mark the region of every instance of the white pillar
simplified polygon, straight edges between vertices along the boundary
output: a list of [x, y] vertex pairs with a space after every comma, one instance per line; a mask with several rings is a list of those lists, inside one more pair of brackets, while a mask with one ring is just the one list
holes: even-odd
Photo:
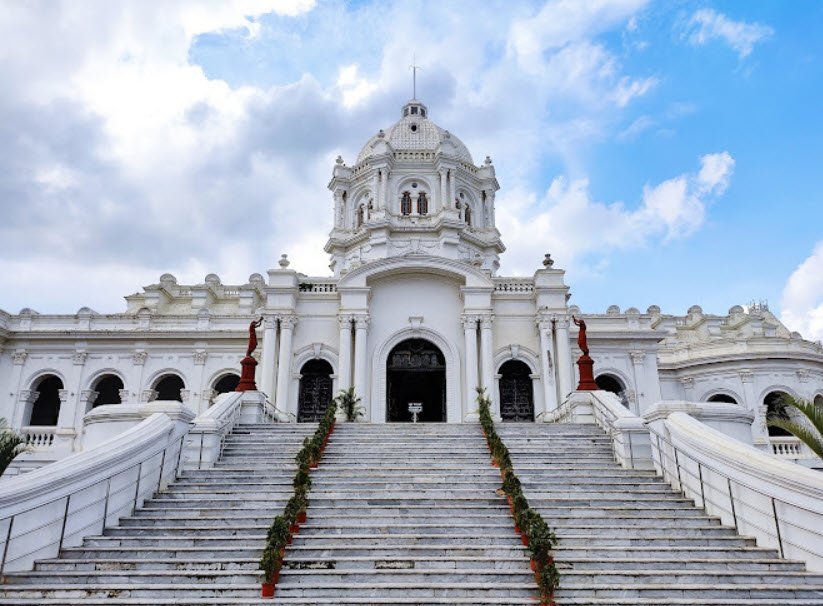
[[275, 364], [277, 329], [277, 321], [275, 316], [271, 315], [265, 315], [263, 325], [263, 337], [261, 363], [261, 369], [259, 390], [263, 392], [271, 400], [275, 397]]
[[466, 393], [465, 400], [464, 418], [469, 416], [476, 408], [476, 391], [475, 389], [478, 385], [477, 327], [478, 317], [474, 315], [464, 315], [463, 320], [465, 343], [465, 354], [464, 377]]
[[343, 214], [342, 201], [342, 193], [340, 190], [336, 190], [333, 195], [335, 208], [334, 213], [334, 226], [340, 228], [344, 227], [342, 219]]
[[276, 392], [276, 398], [275, 403], [278, 409], [283, 412], [297, 412], [289, 410], [289, 396], [290, 374], [292, 358], [292, 345], [293, 329], [297, 322], [297, 317], [292, 315], [285, 315], [280, 317], [280, 327], [281, 331]]
[[565, 399], [568, 394], [574, 390], [576, 386], [573, 385], [572, 358], [569, 337], [569, 319], [566, 317], [558, 317], [555, 322], [555, 332], [557, 351], [557, 359], [556, 363], [559, 394], [561, 401]]
[[552, 362], [551, 320], [538, 320], [538, 327], [540, 346], [541, 379], [543, 398], [542, 397], [544, 409], [536, 413], [553, 411], [558, 405], [557, 398], [557, 392], [554, 377], [554, 366]]
[[349, 315], [340, 315], [338, 319], [339, 321], [339, 348], [338, 389], [346, 391], [352, 385], [351, 381], [352, 369], [351, 365], [352, 347], [352, 317]]
[[364, 408], [367, 414], [366, 418], [370, 418], [370, 408], [367, 400], [368, 396], [366, 383], [368, 359], [367, 356], [367, 339], [369, 316], [364, 314], [358, 314], [354, 320], [355, 324], [354, 353], [354, 384], [356, 396], [361, 398], [361, 404]]
[[646, 380], [644, 363], [646, 355], [644, 351], [631, 351], [630, 355], [633, 366], [636, 399], [635, 397], [636, 409], [632, 411], [638, 416], [652, 403], [647, 401], [646, 388]]
[[453, 208], [455, 203], [456, 193], [456, 171], [453, 169], [449, 171], [449, 191], [448, 208]]
[[486, 388], [487, 395], [491, 398], [494, 385], [493, 352], [493, 335], [492, 331], [493, 321], [493, 316], [490, 314], [481, 317], [480, 322], [480, 358], [481, 386]]
[[440, 175], [440, 206], [443, 210], [449, 208], [448, 202], [447, 191], [447, 174], [445, 169], [440, 169], [439, 173]]

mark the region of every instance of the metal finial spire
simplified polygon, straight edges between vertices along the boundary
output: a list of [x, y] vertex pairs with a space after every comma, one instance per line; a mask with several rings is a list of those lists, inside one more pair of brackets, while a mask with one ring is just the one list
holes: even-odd
[[413, 64], [408, 67], [413, 70], [413, 99], [416, 99], [416, 74], [417, 70], [422, 69], [420, 66], [416, 65], [416, 52], [413, 55]]

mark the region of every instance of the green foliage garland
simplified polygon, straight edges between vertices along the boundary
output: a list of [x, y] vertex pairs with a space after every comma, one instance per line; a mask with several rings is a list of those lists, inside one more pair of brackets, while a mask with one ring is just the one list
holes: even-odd
[[522, 489], [521, 483], [514, 471], [509, 451], [496, 431], [490, 411], [491, 403], [483, 388], [477, 388], [480, 421], [494, 464], [499, 467], [503, 481], [502, 489], [507, 498], [516, 524], [527, 543], [535, 569], [542, 604], [552, 603], [554, 590], [559, 587], [559, 573], [553, 559], [553, 549], [559, 540], [539, 513], [530, 507]]
[[312, 438], [305, 438], [301, 449], [295, 457], [298, 467], [293, 480], [293, 493], [286, 505], [282, 514], [275, 517], [267, 533], [266, 544], [260, 562], [260, 567], [264, 574], [266, 582], [275, 583], [283, 563], [286, 547], [304, 519], [308, 506], [308, 494], [311, 487], [310, 468], [319, 463], [329, 437], [334, 427], [337, 408], [337, 403], [333, 400], [329, 405]]

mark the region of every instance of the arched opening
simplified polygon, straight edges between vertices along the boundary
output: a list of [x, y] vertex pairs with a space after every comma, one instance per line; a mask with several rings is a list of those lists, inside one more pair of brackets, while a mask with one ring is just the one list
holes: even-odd
[[[767, 418], [773, 418], [787, 420], [791, 419], [784, 399], [790, 395], [782, 391], [772, 391], [767, 394], [764, 399], [764, 403], [767, 409]], [[793, 435], [782, 428], [768, 426], [768, 434], [771, 436], [783, 437]]]
[[222, 375], [215, 383], [213, 389], [217, 394], [221, 394], [235, 391], [239, 383], [240, 379], [239, 375], [232, 373]]
[[402, 215], [410, 215], [412, 210], [412, 204], [411, 193], [407, 191], [404, 191], [401, 196], [400, 209]]
[[185, 385], [182, 379], [176, 375], [165, 375], [157, 382], [154, 388], [158, 393], [156, 400], [174, 400], [182, 402], [182, 397], [181, 390], [185, 389]]
[[613, 393], [618, 396], [621, 402], [627, 409], [630, 408], [625, 385], [618, 377], [610, 374], [601, 374], [594, 380], [599, 389]]
[[418, 416], [418, 421], [427, 422], [446, 422], [446, 369], [445, 358], [438, 347], [425, 339], [412, 338], [401, 342], [392, 349], [387, 358], [387, 422], [410, 422], [413, 418], [408, 406], [413, 403], [422, 404], [422, 410]]
[[707, 402], [727, 403], [734, 404], [739, 404], [732, 396], [725, 394], [714, 394], [707, 399]]
[[426, 193], [421, 191], [418, 195], [417, 206], [417, 211], [419, 215], [424, 215], [428, 214], [428, 201]]
[[111, 404], [120, 404], [122, 401], [120, 395], [120, 390], [124, 389], [124, 382], [117, 376], [110, 373], [99, 378], [94, 385], [93, 390], [99, 392], [93, 403], [93, 407]]
[[500, 413], [503, 422], [534, 422], [534, 408], [533, 385], [531, 377], [531, 369], [524, 362], [516, 360], [509, 360], [500, 367], [499, 391]]
[[298, 422], [318, 422], [325, 413], [332, 398], [332, 378], [333, 370], [328, 361], [320, 359], [313, 359], [304, 364], [300, 372], [301, 376], [299, 385], [298, 406]]
[[816, 407], [820, 409], [823, 409], [823, 395], [816, 395], [813, 401]]
[[58, 377], [53, 375], [49, 375], [42, 378], [36, 386], [37, 397], [32, 406], [30, 419], [28, 425], [35, 426], [56, 426], [58, 420], [60, 407], [61, 403], [59, 393], [63, 388], [62, 380]]

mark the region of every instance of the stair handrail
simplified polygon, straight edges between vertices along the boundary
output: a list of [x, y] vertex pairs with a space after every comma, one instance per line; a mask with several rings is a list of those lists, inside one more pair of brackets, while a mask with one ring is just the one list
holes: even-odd
[[[676, 490], [697, 504], [709, 514], [719, 517], [723, 523], [733, 526], [741, 534], [753, 534], [759, 543], [777, 549], [782, 558], [790, 557], [804, 561], [811, 570], [823, 571], [823, 477], [817, 472], [758, 450], [712, 428], [683, 412], [674, 412], [656, 426], [646, 423], [652, 439], [652, 455], [656, 472]], [[790, 493], [795, 498], [788, 498], [780, 493]], [[737, 470], [738, 474], [728, 473], [727, 469]], [[773, 528], [765, 527], [767, 521]]]
[[131, 515], [146, 498], [161, 490], [177, 477], [189, 418], [176, 421], [162, 413], [154, 413], [137, 425], [87, 451], [75, 454], [25, 474], [6, 480], [0, 487], [0, 581], [6, 572], [31, 570], [34, 560], [57, 556], [63, 547], [79, 545], [85, 537], [95, 532], [102, 533], [112, 520], [114, 524], [124, 515]]
[[[213, 405], [194, 419], [193, 425], [185, 445], [187, 455], [184, 460], [184, 466], [188, 469], [202, 469], [204, 463], [211, 464], [222, 455], [227, 437], [239, 422], [242, 406], [243, 392], [227, 392], [218, 396]], [[196, 465], [191, 464], [196, 459]]]

